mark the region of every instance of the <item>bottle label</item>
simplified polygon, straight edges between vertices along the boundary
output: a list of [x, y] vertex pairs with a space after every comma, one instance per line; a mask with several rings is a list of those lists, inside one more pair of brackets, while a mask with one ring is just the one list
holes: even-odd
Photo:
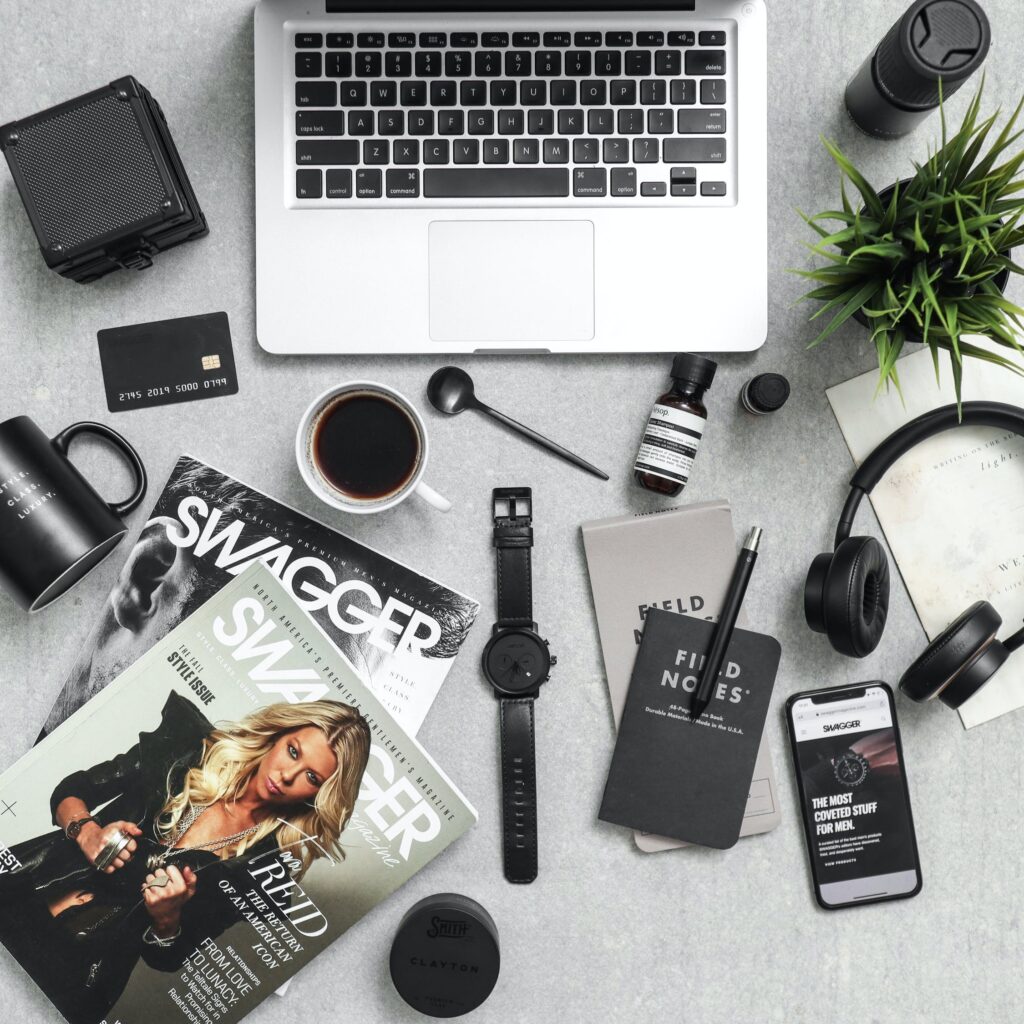
[[685, 485], [688, 481], [693, 461], [696, 456], [706, 421], [701, 417], [666, 405], [656, 404], [653, 408], [637, 455], [634, 471], [658, 476]]

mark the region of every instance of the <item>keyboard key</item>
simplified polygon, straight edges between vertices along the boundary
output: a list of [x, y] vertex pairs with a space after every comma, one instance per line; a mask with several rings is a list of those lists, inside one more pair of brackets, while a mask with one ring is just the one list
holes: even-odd
[[470, 135], [488, 135], [494, 133], [494, 112], [490, 110], [480, 111], [473, 110], [469, 113], [468, 120], [468, 130]]
[[378, 124], [377, 133], [382, 136], [393, 136], [405, 134], [405, 123], [404, 114], [401, 110], [390, 111], [381, 111], [378, 115]]
[[726, 196], [726, 182], [705, 181], [701, 183], [700, 191], [702, 196], [715, 197]]
[[384, 140], [366, 140], [363, 144], [363, 163], [367, 165], [387, 165], [390, 161], [390, 146], [388, 142]]
[[467, 77], [472, 74], [472, 56], [469, 51], [461, 50], [459, 51], [452, 51], [445, 54], [445, 74], [451, 78]]
[[614, 168], [611, 173], [611, 195], [617, 197], [634, 197], [637, 193], [637, 173], [635, 168]]
[[669, 163], [723, 163], [726, 158], [726, 139], [667, 139], [664, 143], [664, 162]]
[[393, 162], [396, 164], [418, 164], [420, 160], [420, 148], [418, 140], [412, 139], [396, 140], [393, 145]]
[[440, 139], [433, 139], [423, 143], [423, 158], [425, 164], [445, 164], [449, 163], [450, 146], [448, 140]]
[[457, 87], [455, 82], [450, 80], [441, 80], [430, 83], [430, 101], [431, 105], [436, 107], [449, 106], [454, 106], [457, 101]]
[[326, 53], [325, 70], [326, 77], [349, 78], [352, 74], [352, 54], [349, 52], [330, 52]]
[[619, 76], [622, 72], [622, 54], [618, 51], [600, 50], [595, 54], [594, 67], [594, 73], [601, 76], [610, 77]]
[[427, 100], [427, 83], [420, 81], [402, 82], [400, 90], [401, 100], [402, 106], [422, 106], [426, 104]]
[[720, 76], [725, 74], [725, 50], [693, 50], [687, 52], [685, 56], [685, 69], [687, 75], [704, 76]]
[[573, 145], [573, 159], [576, 164], [594, 164], [599, 162], [600, 154], [599, 141], [596, 139], [575, 139]]
[[380, 53], [372, 52], [357, 52], [355, 56], [355, 72], [358, 77], [364, 78], [373, 77], [379, 77], [382, 73], [382, 58]]
[[523, 111], [519, 110], [501, 110], [498, 114], [498, 133], [502, 135], [522, 135], [525, 129], [525, 120]]
[[499, 80], [491, 83], [489, 91], [490, 97], [490, 102], [492, 106], [508, 106], [516, 103], [517, 95], [517, 87], [515, 82], [507, 80]]
[[490, 32], [482, 34], [482, 45], [486, 47], [508, 47], [509, 43], [509, 34], [504, 32]]
[[682, 53], [678, 50], [660, 50], [655, 55], [655, 70], [656, 74], [666, 76], [677, 76], [681, 73], [682, 67]]
[[420, 51], [415, 54], [415, 72], [417, 77], [437, 77], [441, 74], [442, 68], [442, 55], [437, 51]]
[[509, 145], [506, 139], [488, 139], [483, 144], [483, 160], [485, 164], [507, 164], [509, 161]]
[[382, 49], [385, 44], [385, 38], [383, 33], [376, 33], [366, 32], [357, 34], [357, 45], [361, 48]]
[[453, 47], [476, 47], [478, 44], [478, 37], [477, 33], [460, 32], [451, 34], [450, 42]]
[[418, 169], [389, 169], [386, 173], [386, 193], [388, 198], [418, 198], [420, 193], [420, 175]]
[[650, 51], [628, 51], [626, 55], [626, 74], [635, 77], [648, 77], [652, 72], [652, 55]]
[[697, 110], [679, 111], [677, 115], [678, 119], [677, 133], [681, 135], [698, 134], [720, 134], [726, 131], [726, 111], [722, 109], [712, 109], [710, 110]]
[[319, 33], [305, 32], [307, 33], [297, 33], [295, 36], [295, 46], [300, 49], [319, 48], [323, 45], [323, 36]]
[[549, 139], [544, 141], [543, 148], [543, 155], [544, 163], [549, 164], [567, 164], [569, 161], [569, 142], [565, 139]]
[[424, 172], [424, 196], [431, 198], [522, 198], [565, 197], [569, 196], [569, 175], [567, 169], [547, 168], [456, 168], [440, 170], [428, 170]]
[[648, 134], [672, 134], [674, 130], [674, 117], [672, 109], [652, 109], [648, 111]]
[[561, 75], [562, 71], [562, 57], [560, 52], [552, 51], [541, 51], [536, 54], [535, 68], [537, 76], [552, 77]]
[[382, 198], [382, 172], [378, 169], [358, 169], [356, 173], [355, 193], [358, 198]]
[[551, 135], [554, 131], [554, 112], [551, 110], [532, 110], [528, 112], [528, 132], [532, 135]]
[[539, 151], [540, 145], [538, 141], [534, 139], [520, 139], [513, 142], [513, 162], [517, 164], [537, 164], [539, 161]]
[[664, 45], [664, 33], [659, 31], [638, 32], [637, 39], [637, 45], [643, 47], [658, 47]]
[[677, 31], [668, 33], [668, 46], [694, 46], [695, 38], [693, 31]]
[[636, 83], [631, 80], [615, 80], [610, 85], [610, 103], [613, 105], [627, 105], [631, 106], [635, 105], [637, 96]]
[[359, 163], [359, 145], [356, 141], [324, 140], [298, 141], [296, 145], [296, 163], [300, 165], [354, 165]]
[[602, 34], [599, 32], [585, 31], [577, 31], [574, 36], [574, 45], [577, 47], [598, 47], [602, 45]]
[[353, 81], [342, 83], [340, 89], [341, 105], [345, 107], [362, 107], [367, 104], [368, 96], [367, 84], [365, 82]]
[[460, 98], [462, 106], [481, 106], [486, 104], [487, 100], [487, 88], [486, 83], [478, 81], [461, 82], [460, 91]]
[[605, 196], [607, 192], [607, 169], [602, 168], [578, 168], [573, 171], [573, 189], [575, 197], [590, 197]]
[[541, 81], [525, 81], [520, 84], [520, 104], [524, 106], [541, 106], [547, 103], [547, 87], [545, 82]]
[[447, 34], [443, 32], [426, 32], [420, 33], [419, 40], [419, 46], [423, 48], [435, 49], [436, 48], [443, 48], [447, 46]]
[[632, 110], [622, 110], [618, 112], [618, 130], [619, 134], [627, 134], [634, 135], [643, 133], [645, 125], [643, 111], [634, 109]]
[[696, 195], [696, 185], [695, 181], [691, 182], [679, 182], [673, 181], [671, 184], [671, 195], [674, 197], [692, 197]]
[[479, 162], [479, 141], [476, 139], [460, 139], [453, 143], [454, 164], [475, 164]]
[[581, 77], [592, 73], [592, 56], [589, 52], [583, 51], [570, 51], [565, 54], [565, 75]]
[[463, 135], [465, 131], [465, 112], [461, 110], [444, 110], [439, 112], [437, 116], [438, 126], [438, 133], [442, 135]]
[[296, 173], [296, 199], [318, 199], [322, 197], [322, 175], [320, 169], [298, 169]]
[[715, 31], [701, 31], [699, 34], [699, 44], [702, 46], [724, 46], [726, 43], [726, 32], [717, 30]]
[[415, 136], [422, 136], [434, 134], [434, 111], [410, 111], [408, 116], [409, 134]]
[[551, 104], [554, 106], [572, 106], [576, 104], [577, 100], [577, 87], [575, 82], [562, 80], [551, 83]]
[[318, 52], [310, 52], [300, 51], [295, 54], [295, 77], [300, 78], [319, 78], [322, 73], [322, 55]]
[[540, 44], [540, 37], [539, 33], [533, 32], [517, 32], [512, 35], [512, 45], [516, 47], [538, 47]]
[[633, 32], [628, 32], [620, 31], [618, 32], [607, 32], [605, 36], [605, 44], [610, 47], [629, 47], [633, 46]]
[[602, 109], [588, 111], [588, 131], [592, 134], [611, 134], [614, 130], [614, 112], [609, 109]]
[[371, 83], [370, 88], [370, 102], [373, 107], [388, 107], [397, 105], [398, 91], [395, 83], [387, 81], [379, 81]]
[[560, 134], [567, 135], [580, 135], [584, 130], [584, 112], [578, 108], [571, 110], [561, 110], [558, 114], [558, 130]]
[[368, 136], [373, 134], [374, 128], [374, 114], [370, 111], [350, 111], [348, 115], [348, 130], [350, 135], [363, 136]]
[[604, 105], [607, 101], [607, 86], [605, 82], [600, 80], [587, 80], [581, 83], [580, 90], [580, 103], [583, 105]]
[[340, 111], [301, 110], [296, 112], [296, 136], [339, 136], [344, 134], [344, 113]]
[[659, 160], [659, 140], [647, 138], [634, 139], [633, 148], [633, 163], [657, 163]]
[[697, 177], [697, 172], [695, 167], [673, 167], [670, 172], [670, 178], [673, 183], [684, 181], [695, 182]]
[[476, 76], [481, 77], [496, 77], [500, 75], [502, 71], [502, 54], [498, 51], [480, 51], [476, 53], [474, 66]]
[[570, 46], [572, 41], [570, 33], [566, 32], [546, 32], [543, 36], [543, 45], [546, 47], [555, 47], [564, 48]]
[[353, 193], [352, 183], [353, 179], [352, 171], [348, 169], [331, 169], [326, 171], [326, 197], [332, 199], [352, 198]]
[[527, 51], [510, 51], [505, 54], [505, 75], [512, 77], [522, 77], [529, 76], [532, 71], [532, 55]]
[[724, 80], [720, 79], [709, 79], [701, 82], [701, 103], [707, 105], [723, 105], [726, 101], [726, 84]]
[[641, 104], [646, 105], [664, 105], [667, 101], [667, 92], [666, 83], [662, 80], [657, 79], [655, 80], [648, 80], [641, 83]]
[[676, 79], [671, 84], [670, 88], [671, 102], [676, 105], [693, 105], [696, 101], [696, 82], [692, 79]]
[[603, 141], [602, 152], [603, 162], [607, 164], [619, 164], [629, 162], [629, 144], [627, 140], [623, 139], [606, 139]]
[[326, 39], [328, 48], [347, 48], [351, 49], [355, 44], [353, 33], [345, 33], [328, 33]]
[[385, 74], [391, 78], [406, 78], [410, 76], [412, 72], [412, 55], [407, 52], [400, 52], [388, 52], [385, 56]]
[[641, 195], [645, 197], [662, 197], [667, 195], [667, 186], [665, 182], [644, 182], [641, 186]]
[[388, 48], [413, 48], [416, 44], [416, 38], [415, 33], [409, 32], [403, 32], [399, 33], [388, 33]]

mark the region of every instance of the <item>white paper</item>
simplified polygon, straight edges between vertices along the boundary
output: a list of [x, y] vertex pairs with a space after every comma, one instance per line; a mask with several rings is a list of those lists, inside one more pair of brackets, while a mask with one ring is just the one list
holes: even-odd
[[[932, 437], [902, 457], [874, 489], [870, 499], [928, 639], [932, 639], [976, 600], [989, 600], [1003, 618], [1002, 637], [1019, 629], [1024, 613], [1024, 438], [991, 428], [963, 427]], [[929, 410], [956, 401], [947, 354], [940, 354], [941, 384], [937, 385], [930, 351], [923, 347], [897, 363], [906, 406], [893, 387], [873, 400], [878, 380], [877, 369], [828, 389], [827, 394], [852, 455], [858, 465], [895, 429]], [[1024, 706], [1024, 655], [1014, 655], [982, 690], [959, 709], [963, 726], [967, 729]], [[985, 399], [1024, 407], [1024, 378], [984, 361], [965, 360], [962, 395], [964, 401]], [[971, 338], [972, 343], [1007, 353], [984, 338]]]

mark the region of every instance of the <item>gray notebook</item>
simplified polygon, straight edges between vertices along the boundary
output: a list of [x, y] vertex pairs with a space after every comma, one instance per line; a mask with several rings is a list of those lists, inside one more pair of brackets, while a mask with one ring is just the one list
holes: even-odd
[[[617, 729], [620, 722], [648, 608], [657, 608], [712, 620], [716, 618], [736, 560], [736, 543], [728, 502], [716, 501], [639, 516], [624, 516], [586, 523], [581, 526], [612, 709]], [[767, 739], [762, 735], [740, 833], [741, 837], [771, 831], [780, 821], [777, 784]], [[678, 840], [636, 831], [635, 842], [643, 852], [657, 852], [689, 845]], [[741, 610], [739, 625], [747, 625]]]

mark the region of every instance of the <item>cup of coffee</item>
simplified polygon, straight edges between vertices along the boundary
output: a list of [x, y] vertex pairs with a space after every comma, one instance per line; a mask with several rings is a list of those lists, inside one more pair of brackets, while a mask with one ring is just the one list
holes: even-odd
[[299, 470], [308, 487], [325, 502], [343, 511], [364, 515], [393, 507], [415, 493], [438, 510], [449, 511], [451, 504], [422, 480], [429, 454], [425, 424], [413, 405], [398, 391], [376, 382], [356, 381], [332, 387], [317, 398], [304, 413], [296, 434], [296, 456]]
[[[0, 423], [0, 586], [30, 612], [38, 611], [69, 590], [114, 549], [128, 530], [121, 519], [143, 500], [147, 484], [146, 472], [136, 450], [120, 434], [100, 423], [76, 422], [50, 440], [29, 416], [18, 416]], [[126, 460], [135, 480], [134, 492], [126, 501], [108, 504], [68, 459], [68, 449], [74, 437], [89, 433], [111, 443]]]

